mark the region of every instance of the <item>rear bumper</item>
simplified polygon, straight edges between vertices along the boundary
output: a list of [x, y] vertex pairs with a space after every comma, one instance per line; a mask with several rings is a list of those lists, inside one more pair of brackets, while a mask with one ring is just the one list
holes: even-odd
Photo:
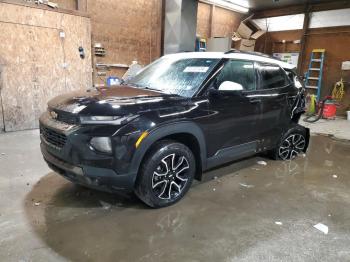
[[63, 160], [58, 158], [52, 154], [47, 150], [45, 142], [41, 142], [41, 151], [43, 155], [44, 160], [46, 161], [50, 168], [70, 181], [74, 183], [78, 184], [95, 189], [103, 191], [112, 192], [120, 191], [129, 192], [133, 191], [134, 183], [136, 174], [118, 174], [112, 169], [83, 165], [79, 166], [73, 165]]

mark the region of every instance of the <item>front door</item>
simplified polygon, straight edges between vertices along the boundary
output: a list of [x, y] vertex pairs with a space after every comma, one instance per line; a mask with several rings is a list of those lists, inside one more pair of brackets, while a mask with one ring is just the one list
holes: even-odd
[[[228, 60], [221, 71], [211, 83], [210, 88], [218, 91], [209, 96], [209, 118], [206, 133], [208, 157], [214, 159], [213, 165], [220, 164], [218, 161], [223, 163], [248, 154], [254, 154], [257, 147], [257, 138], [259, 131], [256, 127], [258, 122], [261, 109], [261, 100], [249, 97], [249, 95], [255, 93], [256, 89], [256, 75], [253, 62], [249, 61], [233, 60]], [[225, 86], [224, 90], [220, 90], [224, 82], [229, 84]], [[242, 90], [235, 89], [238, 85]], [[234, 90], [229, 90], [231, 85]]]

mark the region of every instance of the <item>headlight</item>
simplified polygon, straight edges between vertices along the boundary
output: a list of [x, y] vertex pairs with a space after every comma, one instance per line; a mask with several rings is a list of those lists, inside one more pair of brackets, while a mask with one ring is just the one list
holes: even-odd
[[106, 124], [119, 125], [124, 124], [138, 117], [138, 115], [135, 115], [131, 116], [81, 116], [80, 119], [80, 123], [83, 124]]
[[105, 153], [112, 153], [112, 148], [111, 139], [108, 137], [95, 137], [90, 140], [90, 145], [96, 150]]

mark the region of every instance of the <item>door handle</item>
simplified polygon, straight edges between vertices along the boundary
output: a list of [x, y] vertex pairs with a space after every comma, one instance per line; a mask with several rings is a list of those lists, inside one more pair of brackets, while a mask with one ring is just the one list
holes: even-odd
[[255, 99], [251, 99], [249, 100], [250, 102], [251, 103], [260, 103], [261, 101], [261, 99], [253, 98]]

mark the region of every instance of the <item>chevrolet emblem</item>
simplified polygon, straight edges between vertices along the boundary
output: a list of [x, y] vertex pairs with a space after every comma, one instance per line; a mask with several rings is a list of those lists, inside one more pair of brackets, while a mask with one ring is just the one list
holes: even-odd
[[50, 115], [53, 119], [57, 119], [58, 115], [56, 112], [52, 111], [50, 111]]

